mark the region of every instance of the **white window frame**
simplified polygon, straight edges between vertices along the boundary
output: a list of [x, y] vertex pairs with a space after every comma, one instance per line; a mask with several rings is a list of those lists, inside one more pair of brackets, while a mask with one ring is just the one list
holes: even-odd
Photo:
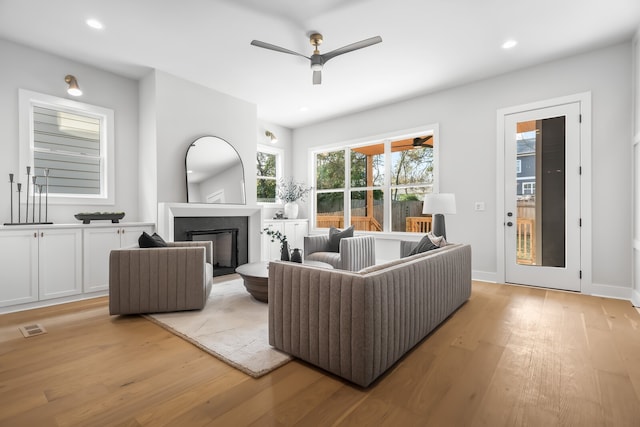
[[36, 106], [88, 116], [99, 119], [101, 123], [100, 128], [100, 149], [101, 155], [100, 166], [100, 194], [63, 194], [49, 193], [48, 198], [49, 203], [54, 204], [111, 205], [115, 205], [114, 130], [114, 112], [110, 109], [22, 89], [19, 89], [19, 139], [20, 143], [19, 158], [19, 172], [16, 179], [19, 182], [26, 182], [26, 167], [34, 165], [34, 114], [33, 107]]
[[[392, 141], [423, 136], [428, 133], [433, 135], [433, 174], [432, 193], [439, 193], [439, 123], [434, 123], [414, 128], [380, 134], [345, 142], [323, 146], [309, 148], [309, 181], [313, 187], [309, 198], [310, 226], [311, 232], [317, 232], [321, 233], [327, 230], [317, 228], [316, 208], [315, 206], [317, 191], [315, 187], [316, 171], [316, 155], [323, 152], [345, 150], [345, 173], [344, 202], [345, 228], [351, 221], [351, 209], [350, 196], [352, 190], [378, 189], [379, 187], [352, 188], [349, 177], [350, 171], [350, 149], [355, 147], [376, 144], [384, 142], [385, 146], [385, 181], [382, 189], [385, 193], [384, 202], [384, 208], [385, 214], [382, 232], [357, 232], [364, 234], [371, 233], [383, 237], [388, 236], [392, 238], [409, 234], [416, 234], [403, 231], [391, 231], [391, 200], [388, 196], [392, 187], [390, 182], [391, 162], [390, 149]], [[406, 187], [414, 187], [417, 185], [406, 185]], [[330, 192], [324, 190], [320, 192]]]
[[[269, 154], [275, 155], [276, 167], [276, 183], [282, 179], [283, 175], [284, 154], [284, 150], [280, 148], [273, 147], [265, 145], [258, 144], [257, 148], [256, 157], [258, 152], [261, 152]], [[276, 202], [257, 202], [257, 204], [262, 206], [269, 207], [282, 207], [284, 204], [276, 197]], [[257, 175], [257, 170], [256, 173], [256, 187], [258, 178]]]
[[521, 173], [522, 171], [522, 161], [521, 159], [517, 159], [516, 162], [516, 173]]
[[522, 194], [525, 195], [535, 195], [536, 185], [535, 181], [533, 182], [526, 182], [522, 183]]

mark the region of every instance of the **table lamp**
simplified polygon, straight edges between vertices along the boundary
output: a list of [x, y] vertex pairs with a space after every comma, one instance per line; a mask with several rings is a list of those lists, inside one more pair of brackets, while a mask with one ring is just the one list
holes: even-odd
[[434, 236], [443, 236], [446, 241], [446, 231], [444, 214], [455, 214], [456, 210], [455, 195], [452, 193], [439, 193], [437, 194], [426, 194], [424, 198], [422, 214], [431, 214], [433, 219], [432, 228]]

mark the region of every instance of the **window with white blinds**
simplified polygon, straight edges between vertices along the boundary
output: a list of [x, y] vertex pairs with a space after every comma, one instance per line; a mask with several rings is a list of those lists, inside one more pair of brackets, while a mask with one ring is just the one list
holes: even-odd
[[99, 195], [101, 188], [101, 160], [100, 134], [101, 119], [81, 114], [61, 111], [45, 107], [33, 106], [34, 169], [36, 176], [44, 176], [47, 168], [49, 173], [48, 185], [50, 194], [90, 194]]
[[24, 90], [20, 90], [21, 149], [20, 154], [20, 180], [26, 181], [26, 167], [30, 166], [38, 184], [43, 185], [48, 182], [49, 201], [55, 203], [112, 204], [114, 199], [113, 190], [113, 110]]

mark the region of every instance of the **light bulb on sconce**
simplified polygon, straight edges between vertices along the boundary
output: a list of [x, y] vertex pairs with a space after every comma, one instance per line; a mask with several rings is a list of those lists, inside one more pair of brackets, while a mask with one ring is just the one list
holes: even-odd
[[79, 87], [76, 77], [72, 75], [66, 75], [64, 80], [69, 86], [67, 90], [68, 94], [72, 95], [73, 96], [81, 96], [82, 92]]
[[268, 130], [267, 131], [266, 129], [265, 134], [269, 139], [270, 137], [271, 143], [277, 143], [278, 141], [278, 139], [275, 134]]

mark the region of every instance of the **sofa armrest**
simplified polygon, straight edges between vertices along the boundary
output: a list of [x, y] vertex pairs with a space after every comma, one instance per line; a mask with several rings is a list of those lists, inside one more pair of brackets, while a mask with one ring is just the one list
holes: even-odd
[[204, 307], [210, 287], [206, 259], [206, 247], [193, 245], [193, 247], [135, 248], [112, 250], [109, 259], [109, 308], [111, 314], [121, 314], [144, 313], [200, 309]]
[[315, 267], [308, 265], [288, 262], [272, 261], [269, 265], [268, 291], [269, 307], [269, 344], [278, 349], [362, 385], [367, 385], [369, 377], [365, 361], [365, 356], [371, 352], [365, 346], [365, 326], [367, 322], [364, 277], [352, 272]]
[[213, 265], [213, 242], [209, 240], [207, 241], [185, 241], [171, 242], [167, 242], [167, 247], [205, 247], [206, 251], [206, 262]]
[[310, 236], [304, 236], [304, 256], [309, 255], [316, 252], [327, 252], [329, 245], [329, 235], [314, 235]]
[[375, 236], [355, 236], [348, 238], [344, 238], [340, 240], [340, 268], [344, 270], [353, 271], [357, 271], [375, 264]]

